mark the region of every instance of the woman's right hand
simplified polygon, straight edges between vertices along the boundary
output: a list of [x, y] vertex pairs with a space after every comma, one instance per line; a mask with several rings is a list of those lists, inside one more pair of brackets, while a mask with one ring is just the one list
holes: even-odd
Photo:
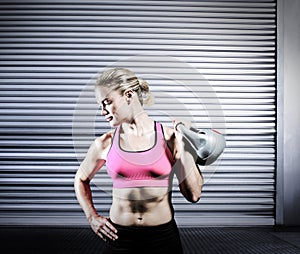
[[93, 231], [101, 238], [105, 241], [108, 239], [106, 238], [108, 238], [114, 241], [114, 240], [118, 239], [117, 232], [116, 228], [114, 227], [106, 217], [97, 215], [99, 216], [94, 216], [90, 218], [89, 222]]

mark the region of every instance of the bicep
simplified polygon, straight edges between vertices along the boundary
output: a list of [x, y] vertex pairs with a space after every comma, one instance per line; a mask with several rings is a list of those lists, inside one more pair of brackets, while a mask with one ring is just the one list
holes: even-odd
[[85, 181], [86, 180], [91, 180], [100, 169], [105, 163], [105, 160], [101, 158], [101, 150], [98, 145], [96, 141], [94, 141], [91, 145], [87, 153], [78, 170], [78, 174], [80, 175], [81, 180]]

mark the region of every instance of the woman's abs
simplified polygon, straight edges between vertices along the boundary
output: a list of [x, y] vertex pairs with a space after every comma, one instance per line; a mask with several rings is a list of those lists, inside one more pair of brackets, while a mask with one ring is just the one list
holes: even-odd
[[113, 202], [110, 211], [110, 218], [114, 223], [125, 226], [153, 226], [163, 224], [169, 222], [173, 217], [173, 210], [172, 206], [170, 202], [170, 194], [166, 188], [129, 188], [125, 189], [113, 189]]

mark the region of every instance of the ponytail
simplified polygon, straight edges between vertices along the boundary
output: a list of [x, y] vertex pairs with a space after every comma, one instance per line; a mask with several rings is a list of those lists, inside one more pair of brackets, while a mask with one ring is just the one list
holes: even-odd
[[142, 99], [142, 105], [150, 106], [154, 104], [154, 97], [151, 92], [149, 86], [149, 85], [146, 80], [140, 79], [138, 80], [141, 93]]

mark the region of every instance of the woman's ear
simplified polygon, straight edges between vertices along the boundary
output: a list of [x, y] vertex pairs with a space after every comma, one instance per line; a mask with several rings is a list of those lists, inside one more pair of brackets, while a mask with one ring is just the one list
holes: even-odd
[[124, 94], [127, 98], [131, 98], [133, 95], [133, 91], [131, 90], [126, 90], [124, 93]]
[[133, 91], [132, 90], [128, 90], [124, 92], [124, 94], [127, 104], [129, 105], [131, 101], [131, 97], [133, 96]]

